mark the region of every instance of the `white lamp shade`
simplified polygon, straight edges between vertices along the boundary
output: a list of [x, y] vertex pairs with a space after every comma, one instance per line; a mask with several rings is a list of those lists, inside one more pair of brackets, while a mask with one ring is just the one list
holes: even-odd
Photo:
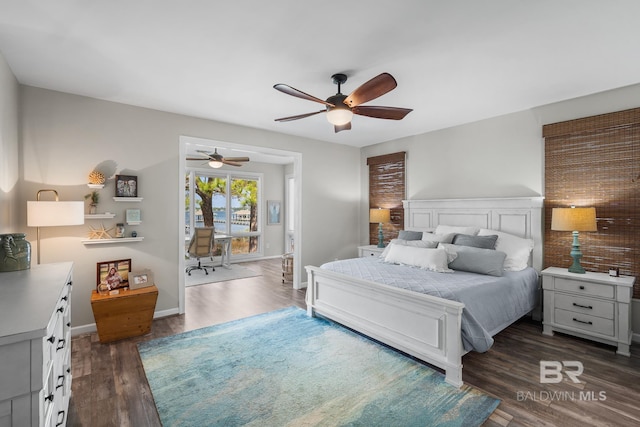
[[27, 201], [27, 226], [32, 227], [62, 226], [75, 225], [80, 225], [84, 224], [84, 203], [77, 201], [62, 202], [60, 201]]
[[596, 216], [596, 211], [594, 207], [588, 207], [586, 208], [553, 208], [552, 213], [551, 230], [558, 231], [597, 231]]

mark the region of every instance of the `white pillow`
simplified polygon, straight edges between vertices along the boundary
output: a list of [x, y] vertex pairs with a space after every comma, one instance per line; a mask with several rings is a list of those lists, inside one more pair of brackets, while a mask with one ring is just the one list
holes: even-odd
[[514, 235], [494, 230], [480, 229], [478, 233], [479, 236], [498, 235], [498, 238], [494, 249], [506, 253], [506, 258], [504, 262], [504, 269], [507, 271], [520, 271], [527, 268], [531, 252], [534, 246], [534, 241], [530, 239], [521, 238]]
[[437, 225], [435, 232], [437, 234], [445, 234], [454, 233], [458, 234], [477, 235], [480, 229], [477, 227], [461, 226]]
[[422, 238], [423, 241], [443, 243], [451, 243], [455, 235], [455, 233], [440, 234], [437, 234], [429, 232], [424, 232]]
[[390, 263], [408, 265], [418, 267], [422, 269], [438, 272], [453, 272], [448, 268], [447, 255], [446, 250], [434, 248], [423, 248], [401, 245], [391, 245], [389, 252], [383, 261]]
[[437, 242], [432, 242], [420, 240], [412, 240], [396, 239], [392, 239], [388, 245], [381, 254], [380, 257], [383, 258], [387, 255], [392, 245], [400, 245], [417, 247], [428, 248], [437, 248]]

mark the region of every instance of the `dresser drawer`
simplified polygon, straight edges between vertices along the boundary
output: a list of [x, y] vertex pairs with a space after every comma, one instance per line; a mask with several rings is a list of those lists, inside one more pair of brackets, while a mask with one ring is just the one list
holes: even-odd
[[555, 308], [595, 316], [608, 319], [614, 319], [614, 315], [615, 309], [614, 302], [605, 300], [601, 300], [568, 294], [555, 293]]
[[606, 319], [599, 317], [556, 308], [554, 314], [555, 322], [556, 324], [570, 327], [590, 332], [596, 333], [613, 337], [615, 334], [614, 321], [610, 319]]
[[583, 295], [603, 298], [614, 299], [615, 295], [615, 288], [611, 285], [600, 284], [562, 278], [558, 278], [556, 277], [554, 281], [554, 288], [557, 290], [571, 292]]

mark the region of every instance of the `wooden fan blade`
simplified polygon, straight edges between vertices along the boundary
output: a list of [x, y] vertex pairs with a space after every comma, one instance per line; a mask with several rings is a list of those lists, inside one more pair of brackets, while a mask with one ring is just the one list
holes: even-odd
[[354, 107], [372, 100], [385, 94], [394, 89], [397, 85], [396, 80], [389, 73], [383, 73], [368, 81], [353, 91], [343, 102], [350, 107]]
[[295, 120], [304, 118], [321, 113], [326, 112], [326, 110], [322, 110], [315, 112], [309, 113], [293, 116], [275, 119], [275, 121], [283, 122]]
[[224, 161], [241, 162], [246, 162], [250, 161], [249, 157], [224, 157]]
[[361, 106], [355, 107], [351, 111], [355, 114], [376, 118], [384, 119], [401, 120], [409, 113], [414, 110], [410, 109], [392, 107], [376, 106]]
[[334, 107], [334, 105], [323, 100], [315, 97], [285, 84], [274, 84], [274, 89], [295, 97], [320, 103], [329, 106]]
[[210, 159], [208, 158], [186, 158], [186, 160], [195, 160], [206, 161]]
[[344, 130], [350, 130], [351, 128], [351, 122], [348, 123], [343, 125], [334, 125], [335, 134], [336, 133], [337, 133]]
[[222, 162], [223, 164], [233, 166], [243, 166], [241, 165], [243, 164], [232, 161], [226, 160], [228, 159], [223, 159]]

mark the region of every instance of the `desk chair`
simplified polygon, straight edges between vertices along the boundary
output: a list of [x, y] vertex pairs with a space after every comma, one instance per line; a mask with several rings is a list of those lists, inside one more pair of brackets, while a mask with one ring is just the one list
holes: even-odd
[[188, 250], [188, 254], [190, 258], [196, 258], [198, 262], [197, 266], [190, 266], [186, 268], [186, 272], [190, 276], [192, 271], [197, 269], [202, 270], [208, 275], [207, 267], [214, 271], [216, 271], [214, 267], [208, 265], [204, 267], [201, 263], [201, 258], [210, 257], [213, 262], [214, 227], [199, 227], [195, 228], [195, 232], [191, 239]]

